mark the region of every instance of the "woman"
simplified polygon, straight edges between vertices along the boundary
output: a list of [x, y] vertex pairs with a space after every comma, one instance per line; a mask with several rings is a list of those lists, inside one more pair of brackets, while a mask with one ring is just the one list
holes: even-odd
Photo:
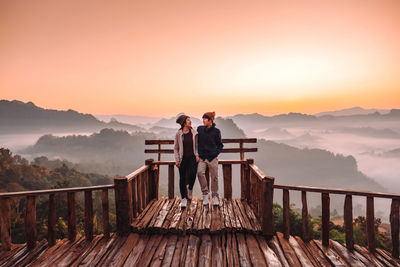
[[[191, 121], [189, 116], [183, 114], [178, 117], [176, 121], [181, 127], [176, 134], [174, 144], [174, 153], [175, 157], [176, 165], [179, 169], [180, 179], [179, 183], [182, 200], [180, 206], [183, 208], [185, 208], [187, 204], [187, 199], [192, 199], [192, 193], [193, 187], [196, 177], [197, 171], [197, 167], [199, 160], [197, 145], [198, 143], [198, 135], [196, 130], [191, 127]], [[188, 172], [188, 178], [186, 181], [186, 175]]]

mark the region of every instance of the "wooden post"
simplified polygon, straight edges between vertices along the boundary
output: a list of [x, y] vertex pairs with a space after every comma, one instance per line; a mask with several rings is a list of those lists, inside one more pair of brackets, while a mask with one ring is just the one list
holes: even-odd
[[138, 213], [138, 196], [137, 183], [138, 179], [139, 178], [135, 177], [131, 179], [130, 184], [131, 188], [130, 193], [131, 191], [132, 207], [132, 217], [135, 218], [137, 217]]
[[68, 209], [68, 236], [69, 240], [74, 241], [76, 237], [76, 220], [75, 201], [75, 192], [69, 192], [67, 193]]
[[223, 171], [224, 189], [224, 198], [229, 199], [233, 198], [232, 197], [232, 164], [223, 164]]
[[171, 165], [173, 164], [169, 165], [168, 166], [168, 195], [169, 199], [173, 199], [174, 197], [174, 179], [175, 165]]
[[48, 220], [48, 242], [49, 246], [51, 246], [55, 245], [56, 241], [56, 201], [55, 194], [50, 194], [49, 197], [49, 201]]
[[0, 198], [0, 216], [1, 236], [2, 250], [7, 251], [11, 249], [11, 218], [10, 199], [7, 197], [2, 197], [4, 198]]
[[115, 198], [116, 210], [117, 232], [120, 236], [127, 235], [130, 231], [131, 215], [130, 198], [128, 180], [126, 177], [118, 177], [118, 176], [114, 178], [114, 186]]
[[247, 159], [247, 163], [245, 164], [241, 164], [241, 165], [243, 169], [243, 176], [241, 176], [241, 197], [242, 199], [246, 199], [248, 202], [250, 199], [250, 177], [251, 173], [250, 164], [254, 164], [254, 159]]
[[392, 240], [392, 257], [398, 259], [399, 257], [399, 225], [400, 227], [399, 220], [399, 208], [400, 200], [398, 199], [392, 199], [390, 217], [391, 234]]
[[308, 211], [307, 200], [306, 191], [302, 191], [301, 198], [302, 196], [302, 237], [305, 242], [311, 241], [310, 240], [310, 233], [308, 219]]
[[103, 233], [106, 238], [109, 238], [110, 236], [109, 214], [109, 208], [108, 193], [108, 189], [103, 189], [102, 192], [102, 219]]
[[344, 222], [345, 232], [346, 244], [346, 248], [350, 250], [354, 250], [354, 245], [353, 226], [353, 219], [352, 200], [352, 196], [350, 195], [346, 195], [345, 199], [344, 208]]
[[28, 250], [29, 250], [33, 249], [36, 245], [37, 238], [36, 217], [36, 196], [27, 196], [27, 198], [25, 210], [25, 216], [24, 220], [25, 224], [25, 230], [27, 246]]
[[[161, 153], [162, 152], [158, 152], [158, 161], [161, 161]], [[160, 151], [161, 149], [161, 143], [158, 143], [158, 150]]]
[[368, 248], [371, 253], [375, 253], [375, 227], [374, 208], [374, 201], [373, 197], [367, 197], [367, 203], [366, 220], [367, 240]]
[[243, 150], [244, 146], [243, 145], [243, 141], [241, 140], [239, 144], [240, 152], [240, 160], [244, 160], [244, 154]]
[[290, 205], [289, 192], [287, 189], [283, 189], [283, 227], [284, 237], [287, 239], [289, 239], [290, 233]]
[[92, 191], [89, 190], [84, 192], [85, 204], [84, 210], [85, 214], [84, 219], [84, 224], [85, 236], [87, 240], [91, 241], [93, 238], [93, 206]]
[[323, 246], [329, 246], [329, 231], [330, 211], [330, 198], [328, 193], [323, 193], [321, 194], [322, 206], [322, 242]]
[[273, 205], [273, 190], [274, 178], [270, 177], [268, 178], [263, 178], [261, 186], [262, 184], [263, 199], [261, 203], [259, 203], [263, 206], [262, 211], [263, 209], [262, 218], [262, 228], [263, 234], [268, 240], [272, 239], [274, 232], [274, 226]]
[[148, 197], [146, 197], [145, 206], [147, 205], [150, 200], [154, 199], [158, 199], [159, 183], [159, 170], [160, 166], [158, 165], [153, 165], [154, 159], [149, 159], [145, 161], [145, 164], [149, 166], [147, 174], [146, 174], [148, 179], [144, 179], [148, 181], [147, 182], [146, 191], [148, 195]]

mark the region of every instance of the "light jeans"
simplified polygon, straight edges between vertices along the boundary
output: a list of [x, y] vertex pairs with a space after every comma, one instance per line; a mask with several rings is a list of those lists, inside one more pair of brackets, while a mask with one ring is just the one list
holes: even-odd
[[198, 170], [197, 172], [201, 189], [203, 195], [208, 194], [209, 192], [206, 176], [205, 175], [207, 165], [209, 169], [209, 170], [212, 195], [214, 198], [214, 196], [218, 196], [218, 159], [216, 156], [211, 162], [206, 159], [207, 160], [202, 160], [201, 158], [198, 164]]

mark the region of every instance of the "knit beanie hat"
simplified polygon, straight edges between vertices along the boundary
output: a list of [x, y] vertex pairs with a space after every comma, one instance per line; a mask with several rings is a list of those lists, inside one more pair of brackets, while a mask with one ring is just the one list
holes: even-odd
[[184, 114], [183, 114], [181, 115], [176, 119], [176, 123], [180, 124], [182, 128], [184, 125], [185, 125], [187, 117], [188, 118], [190, 117]]
[[206, 118], [210, 120], [214, 121], [216, 113], [214, 112], [206, 112], [202, 117], [202, 118]]

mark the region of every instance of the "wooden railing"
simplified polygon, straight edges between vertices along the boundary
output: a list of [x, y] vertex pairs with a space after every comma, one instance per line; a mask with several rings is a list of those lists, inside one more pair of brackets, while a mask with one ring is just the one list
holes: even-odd
[[344, 208], [344, 224], [346, 243], [346, 247], [350, 250], [354, 250], [353, 223], [353, 219], [352, 196], [361, 196], [366, 197], [366, 237], [369, 251], [374, 253], [376, 249], [375, 238], [374, 198], [387, 198], [392, 200], [390, 216], [390, 220], [392, 243], [392, 255], [395, 259], [399, 257], [399, 211], [400, 195], [394, 194], [380, 193], [361, 191], [353, 191], [349, 190], [311, 187], [301, 186], [294, 186], [274, 184], [273, 189], [283, 189], [283, 229], [284, 235], [287, 239], [290, 234], [290, 220], [289, 213], [290, 205], [289, 190], [301, 191], [302, 201], [302, 218], [303, 240], [308, 241], [310, 237], [308, 222], [308, 214], [306, 192], [320, 193], [322, 205], [322, 230], [321, 237], [323, 245], [329, 246], [329, 232], [330, 210], [330, 194], [336, 194], [345, 195]]
[[54, 245], [56, 241], [56, 194], [67, 193], [68, 213], [68, 239], [75, 240], [77, 231], [76, 216], [76, 193], [80, 192], [84, 192], [84, 229], [85, 235], [88, 240], [92, 240], [93, 236], [93, 201], [92, 192], [98, 190], [102, 190], [102, 226], [104, 235], [108, 238], [110, 233], [109, 214], [108, 190], [114, 188], [114, 185], [107, 185], [84, 187], [66, 188], [43, 190], [16, 192], [0, 193], [0, 216], [1, 236], [2, 250], [9, 250], [11, 247], [11, 213], [10, 202], [11, 198], [17, 198], [26, 197], [24, 226], [27, 246], [28, 249], [33, 249], [37, 242], [36, 215], [36, 198], [41, 195], [49, 195], [48, 208], [48, 234], [47, 239], [50, 246]]
[[[236, 143], [240, 146], [237, 148], [223, 148], [221, 152], [222, 153], [239, 153], [240, 155], [240, 160], [244, 160], [245, 158], [245, 154], [243, 153], [250, 152], [257, 152], [257, 148], [246, 148], [244, 147], [244, 143], [256, 143], [258, 139], [254, 138], [236, 138], [234, 139], [222, 139], [222, 143]], [[172, 145], [174, 144], [174, 140], [145, 140], [145, 145], [156, 145], [159, 147], [156, 149], [145, 149], [144, 153], [153, 153], [158, 154], [158, 161], [162, 160], [161, 159], [161, 154], [172, 154], [174, 153], [174, 149], [162, 149], [162, 145]]]
[[122, 235], [127, 235], [130, 231], [130, 226], [134, 218], [136, 218], [145, 208], [150, 201], [158, 198], [159, 182], [159, 166], [153, 163], [154, 160], [150, 159], [151, 160], [146, 160], [145, 165], [125, 177], [114, 177], [117, 225], [117, 232]]

